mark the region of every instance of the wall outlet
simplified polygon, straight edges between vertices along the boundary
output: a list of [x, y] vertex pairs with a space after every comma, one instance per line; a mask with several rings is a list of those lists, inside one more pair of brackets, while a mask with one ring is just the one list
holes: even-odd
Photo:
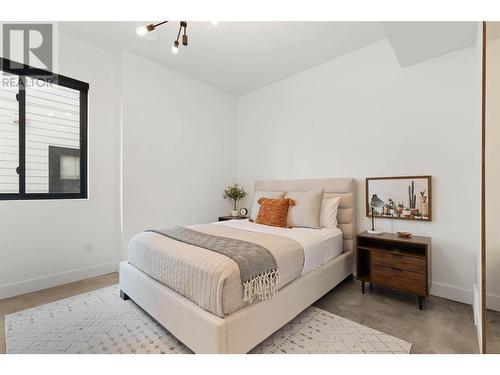
[[84, 252], [91, 252], [92, 250], [92, 244], [90, 242], [86, 242], [85, 244], [84, 242]]

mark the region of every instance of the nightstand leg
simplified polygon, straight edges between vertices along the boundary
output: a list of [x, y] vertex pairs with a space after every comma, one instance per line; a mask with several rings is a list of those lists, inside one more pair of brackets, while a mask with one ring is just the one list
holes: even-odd
[[363, 280], [361, 285], [362, 293], [363, 295], [365, 292], [365, 283]]
[[419, 310], [423, 310], [423, 301], [424, 297], [422, 296], [418, 296]]
[[374, 283], [370, 282], [369, 287], [370, 291], [374, 290], [373, 289], [373, 284]]

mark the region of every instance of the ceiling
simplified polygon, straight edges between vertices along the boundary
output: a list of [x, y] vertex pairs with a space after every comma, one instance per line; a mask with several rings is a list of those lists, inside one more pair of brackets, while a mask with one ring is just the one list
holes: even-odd
[[478, 22], [383, 22], [384, 29], [401, 66], [406, 67], [429, 59], [444, 54], [470, 46], [475, 45]]
[[236, 96], [240, 96], [378, 41], [388, 38], [402, 66], [406, 66], [474, 44], [478, 24], [473, 22], [221, 22], [215, 27], [209, 22], [188, 22], [189, 47], [182, 47], [177, 55], [171, 53], [170, 48], [177, 35], [178, 23], [168, 23], [158, 28], [159, 36], [157, 40], [140, 39], [135, 33], [136, 26], [143, 26], [149, 22], [61, 22], [58, 30], [102, 47], [116, 51], [127, 50]]

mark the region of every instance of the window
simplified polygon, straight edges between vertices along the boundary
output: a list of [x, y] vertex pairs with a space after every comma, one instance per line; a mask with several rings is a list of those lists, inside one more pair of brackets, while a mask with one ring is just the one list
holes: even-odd
[[87, 106], [88, 84], [74, 79], [27, 67], [20, 70], [9, 69], [10, 61], [0, 57], [0, 199], [46, 199], [87, 198]]

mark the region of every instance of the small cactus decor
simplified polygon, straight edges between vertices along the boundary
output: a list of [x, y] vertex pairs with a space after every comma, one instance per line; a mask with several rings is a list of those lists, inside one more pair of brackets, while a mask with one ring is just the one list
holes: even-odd
[[412, 181], [410, 186], [408, 186], [409, 204], [409, 208], [411, 209], [415, 209], [416, 207], [416, 201], [415, 186], [414, 181]]

